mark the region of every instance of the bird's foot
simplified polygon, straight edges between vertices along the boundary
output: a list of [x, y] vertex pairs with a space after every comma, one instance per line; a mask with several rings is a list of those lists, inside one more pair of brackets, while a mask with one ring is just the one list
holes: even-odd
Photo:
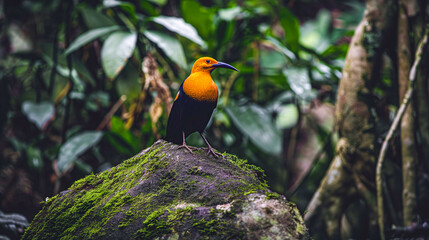
[[204, 147], [200, 149], [207, 150], [207, 154], [212, 154], [217, 160], [219, 157], [223, 158], [224, 156], [220, 153], [216, 152], [212, 147]]
[[188, 146], [188, 145], [184, 143], [184, 144], [181, 145], [177, 148], [179, 149], [183, 148], [187, 149], [190, 153], [194, 153], [192, 152], [198, 149], [197, 148], [192, 146]]

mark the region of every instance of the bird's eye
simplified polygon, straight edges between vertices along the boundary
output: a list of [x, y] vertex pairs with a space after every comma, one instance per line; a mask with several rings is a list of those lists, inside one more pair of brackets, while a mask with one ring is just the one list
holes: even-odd
[[210, 63], [210, 60], [206, 60], [206, 63]]

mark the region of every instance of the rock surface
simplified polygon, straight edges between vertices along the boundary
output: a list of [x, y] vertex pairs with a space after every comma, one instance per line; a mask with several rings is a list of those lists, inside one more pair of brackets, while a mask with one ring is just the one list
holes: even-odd
[[90, 175], [74, 183], [69, 189], [47, 200], [43, 207], [26, 231], [22, 239], [305, 239], [309, 237], [301, 216], [295, 205], [279, 195], [270, 191], [263, 177], [263, 171], [232, 155], [224, 154], [224, 159], [216, 159], [200, 150], [192, 154], [170, 143], [160, 140], [151, 147], [121, 164], [96, 175]]

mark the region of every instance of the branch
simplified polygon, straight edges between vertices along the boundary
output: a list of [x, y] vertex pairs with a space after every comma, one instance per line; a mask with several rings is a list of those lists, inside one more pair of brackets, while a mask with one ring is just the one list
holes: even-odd
[[109, 122], [115, 113], [119, 108], [125, 102], [127, 98], [126, 95], [122, 95], [119, 100], [115, 103], [111, 109], [105, 116], [101, 123], [100, 123], [96, 129], [98, 131], [102, 130]]
[[405, 95], [401, 105], [397, 113], [386, 137], [382, 145], [377, 163], [376, 172], [377, 199], [378, 216], [378, 220], [380, 232], [380, 236], [382, 240], [386, 239], [385, 238], [384, 230], [384, 208], [383, 204], [382, 183], [382, 169], [386, 152], [388, 148], [388, 144], [393, 136], [393, 134], [397, 127], [410, 101], [414, 88], [414, 83], [416, 76], [417, 68], [420, 63], [423, 49], [427, 42], [428, 36], [428, 32], [427, 30], [418, 47], [416, 54], [414, 63], [411, 69], [409, 77], [409, 87]]

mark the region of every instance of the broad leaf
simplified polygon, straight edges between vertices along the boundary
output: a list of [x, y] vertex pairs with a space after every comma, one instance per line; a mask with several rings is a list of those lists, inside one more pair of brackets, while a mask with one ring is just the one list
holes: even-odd
[[149, 1], [157, 4], [161, 6], [164, 6], [167, 2], [167, 0], [147, 0]]
[[86, 174], [91, 174], [89, 173], [93, 172], [93, 168], [88, 164], [84, 162], [80, 159], [76, 159], [78, 160], [75, 160], [75, 164], [77, 168], [78, 169], [82, 171], [82, 172]]
[[60, 173], [66, 172], [70, 168], [71, 164], [77, 160], [77, 157], [99, 142], [102, 136], [102, 132], [88, 131], [74, 136], [61, 146], [58, 158], [57, 166]]
[[315, 20], [308, 21], [302, 26], [300, 31], [301, 37], [300, 41], [302, 45], [308, 48], [314, 49], [315, 51], [319, 53], [323, 51], [332, 44], [329, 34], [329, 30], [331, 23], [332, 18], [330, 12], [326, 10], [320, 10]]
[[[73, 68], [72, 73], [72, 77], [75, 83], [74, 89], [80, 91], [85, 89], [85, 82], [89, 83], [93, 86], [95, 86], [95, 81], [86, 66], [79, 59], [72, 56], [72, 64]], [[68, 79], [69, 75], [69, 69], [68, 71], [66, 56], [60, 48], [57, 54], [57, 73], [64, 77]], [[43, 58], [46, 62], [51, 69], [54, 65], [52, 43], [44, 42], [39, 45]], [[62, 81], [58, 79], [55, 81], [61, 81], [55, 84], [56, 87]]]
[[179, 41], [175, 38], [174, 38], [167, 34], [160, 32], [156, 31], [152, 31], [146, 30], [145, 32], [144, 30], [144, 35], [151, 41], [156, 44], [159, 48], [161, 48], [168, 57], [177, 64], [184, 69], [187, 69], [187, 65], [184, 53], [182, 46]]
[[133, 64], [129, 63], [131, 64], [127, 64], [121, 73], [118, 75], [116, 83], [116, 89], [118, 93], [120, 96], [125, 95], [126, 95], [129, 102], [134, 102], [134, 101], [138, 96], [141, 90], [141, 87], [140, 78], [138, 74], [138, 67]]
[[289, 84], [293, 92], [298, 95], [307, 95], [310, 90], [311, 92], [311, 85], [307, 70], [303, 68], [285, 68], [284, 70], [283, 68], [283, 73], [286, 77]]
[[110, 128], [111, 132], [116, 134], [122, 138], [122, 140], [128, 144], [134, 152], [137, 152], [141, 146], [141, 140], [133, 134], [130, 130], [126, 128], [123, 121], [118, 117], [114, 116], [111, 120]]
[[101, 52], [101, 56], [103, 68], [106, 74], [110, 78], [114, 78], [123, 68], [128, 59], [132, 54], [135, 48], [137, 39], [137, 34], [134, 32], [124, 32], [114, 32], [108, 37], [103, 45]]
[[240, 15], [244, 16], [246, 15], [243, 11], [241, 7], [238, 6], [234, 6], [236, 7], [224, 9], [220, 9], [218, 13], [219, 13], [219, 17], [223, 20], [227, 21], [231, 21], [239, 17], [240, 17]]
[[294, 127], [298, 121], [298, 117], [299, 115], [297, 106], [294, 104], [289, 104], [282, 106], [282, 107], [276, 119], [276, 123], [277, 127], [281, 129]]
[[261, 49], [260, 52], [260, 67], [265, 75], [269, 75], [274, 76], [279, 75], [281, 71], [286, 65], [287, 61], [283, 54], [282, 54], [274, 49], [270, 48], [272, 49]]
[[72, 52], [76, 50], [90, 42], [94, 40], [107, 34], [120, 29], [119, 26], [109, 26], [111, 27], [106, 27], [94, 29], [88, 31], [82, 34], [73, 41], [65, 52], [65, 56]]
[[[71, 76], [72, 76], [72, 80], [74, 84], [74, 90], [81, 92], [83, 92], [85, 89], [85, 82], [80, 78], [78, 73], [77, 73], [76, 69], [72, 69]], [[57, 65], [57, 69], [56, 67], [57, 73], [66, 78], [68, 78], [70, 73], [68, 68], [63, 66]]]
[[120, 1], [114, 0], [104, 0], [103, 3], [104, 7], [110, 8], [113, 7], [120, 7], [126, 12], [130, 15], [128, 16], [131, 17], [133, 21], [137, 21], [137, 17], [134, 4], [127, 2]]
[[[214, 29], [213, 18], [215, 10], [207, 8], [201, 5], [198, 1], [194, 0], [182, 0], [181, 3], [181, 8], [183, 16], [186, 21], [191, 24], [197, 29], [199, 34], [205, 39], [208, 40], [211, 35], [211, 33]], [[199, 11], [195, 11], [196, 8]]]
[[34, 103], [29, 101], [27, 101], [22, 104], [22, 110], [23, 112], [31, 122], [35, 123], [36, 125], [39, 129], [43, 129], [46, 123], [53, 117], [54, 113], [54, 107], [53, 103], [45, 101], [43, 102], [38, 103]]
[[81, 7], [79, 10], [81, 13], [84, 21], [86, 25], [89, 29], [93, 29], [116, 25], [115, 21], [110, 18], [102, 13], [93, 9], [94, 8], [86, 7]]
[[160, 16], [153, 18], [154, 23], [155, 22], [180, 35], [187, 38], [192, 41], [198, 44], [202, 47], [205, 48], [207, 47], [205, 43], [198, 34], [198, 33], [194, 27], [188, 23], [185, 22], [182, 18], [172, 17], [162, 16]]
[[28, 164], [30, 167], [39, 171], [43, 168], [43, 163], [42, 154], [40, 150], [40, 149], [30, 146], [25, 149], [26, 151], [27, 160]]
[[290, 11], [290, 10], [284, 7], [280, 7], [280, 23], [285, 32], [285, 39], [286, 43], [294, 53], [298, 53], [299, 49], [300, 29], [299, 25], [299, 21]]
[[268, 36], [267, 39], [269, 41], [281, 52], [288, 58], [291, 60], [295, 60], [295, 56], [293, 52], [288, 49], [279, 41], [273, 37]]
[[231, 118], [233, 122], [241, 132], [249, 137], [253, 144], [254, 144], [262, 150], [267, 153], [271, 154], [276, 155], [281, 153], [281, 138], [279, 133], [274, 126], [269, 114], [265, 109], [255, 104], [251, 104], [239, 106], [232, 104], [226, 108], [226, 111]]

